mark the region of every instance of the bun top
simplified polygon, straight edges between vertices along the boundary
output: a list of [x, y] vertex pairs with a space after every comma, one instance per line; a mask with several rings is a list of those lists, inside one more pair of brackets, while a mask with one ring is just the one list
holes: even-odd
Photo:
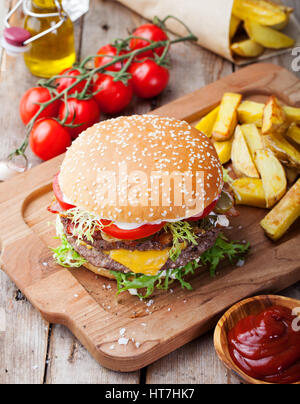
[[187, 123], [173, 119], [151, 115], [136, 115], [104, 121], [90, 128], [79, 136], [68, 150], [62, 164], [59, 179], [60, 187], [67, 201], [84, 210], [95, 214], [100, 218], [122, 223], [151, 223], [159, 221], [173, 221], [197, 215], [214, 202], [220, 195], [223, 185], [222, 167], [214, 147], [208, 138]]

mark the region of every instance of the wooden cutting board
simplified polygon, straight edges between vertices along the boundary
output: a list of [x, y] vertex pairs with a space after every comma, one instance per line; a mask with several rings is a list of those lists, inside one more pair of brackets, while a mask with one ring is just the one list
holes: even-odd
[[[52, 198], [51, 185], [52, 178], [59, 169], [63, 155], [29, 171], [0, 186], [0, 236], [1, 260], [3, 269], [47, 321], [66, 325], [97, 360], [105, 367], [122, 372], [133, 371], [142, 368], [199, 336], [213, 327], [222, 313], [237, 301], [255, 294], [277, 292], [300, 280], [299, 220], [281, 242], [275, 244], [266, 238], [258, 223], [265, 214], [264, 210], [242, 207], [240, 217], [234, 219], [228, 236], [234, 239], [251, 241], [252, 249], [244, 267], [224, 266], [213, 280], [206, 271], [202, 271], [191, 280], [193, 291], [184, 291], [175, 282], [171, 291], [155, 293], [150, 301], [142, 302], [137, 298], [126, 293], [116, 298], [116, 283], [95, 275], [84, 269], [68, 270], [55, 265], [49, 247], [56, 247], [54, 218], [46, 209]], [[192, 123], [199, 119], [220, 102], [224, 92], [229, 91], [242, 93], [245, 99], [263, 101], [272, 93], [286, 104], [300, 107], [300, 81], [285, 69], [271, 64], [256, 64], [241, 70], [236, 73], [184, 97], [155, 111], [156, 114], [184, 119]], [[120, 336], [129, 342], [125, 345], [119, 344]]]

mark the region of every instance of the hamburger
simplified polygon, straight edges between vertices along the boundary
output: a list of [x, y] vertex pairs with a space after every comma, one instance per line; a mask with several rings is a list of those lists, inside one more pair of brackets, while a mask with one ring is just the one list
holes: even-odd
[[247, 252], [248, 245], [227, 242], [221, 233], [219, 216], [214, 213], [224, 186], [222, 167], [215, 149], [208, 138], [185, 122], [152, 115], [138, 115], [108, 120], [95, 125], [81, 134], [67, 151], [59, 172], [54, 178], [53, 187], [55, 198], [49, 210], [57, 215], [56, 224], [57, 235], [61, 240], [61, 245], [53, 250], [55, 262], [66, 267], [84, 267], [98, 275], [117, 280], [119, 293], [127, 290], [141, 297], [149, 297], [155, 288], [167, 289], [173, 280], [178, 280], [184, 288], [191, 289], [191, 285], [186, 280], [186, 276], [194, 273], [200, 265], [208, 265], [213, 274], [221, 258], [228, 256], [232, 260]]

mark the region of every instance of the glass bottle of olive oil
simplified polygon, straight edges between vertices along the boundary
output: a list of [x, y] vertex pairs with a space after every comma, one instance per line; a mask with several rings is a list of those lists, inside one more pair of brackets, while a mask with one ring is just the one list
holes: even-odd
[[[75, 63], [76, 57], [74, 38], [74, 31], [72, 22], [63, 10], [61, 4], [61, 0], [31, 0], [31, 11], [25, 18], [24, 28], [30, 32], [32, 37], [52, 28], [63, 20], [62, 24], [51, 32], [35, 40], [31, 43], [29, 51], [24, 54], [25, 63], [33, 75], [41, 77], [48, 78], [58, 74], [70, 67]], [[52, 16], [50, 14], [60, 13], [60, 15]], [[40, 17], [35, 16], [32, 14], [40, 14]], [[57, 5], [61, 6], [58, 9]]]

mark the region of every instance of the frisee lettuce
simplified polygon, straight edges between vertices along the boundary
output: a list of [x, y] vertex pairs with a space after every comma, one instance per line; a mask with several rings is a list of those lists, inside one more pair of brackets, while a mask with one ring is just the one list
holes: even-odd
[[165, 231], [170, 231], [173, 237], [173, 245], [169, 253], [170, 259], [175, 262], [181, 254], [182, 248], [182, 244], [186, 242], [191, 243], [197, 246], [197, 237], [193, 231], [193, 227], [189, 222], [183, 221], [179, 221], [174, 223], [169, 223], [164, 227]]
[[[213, 247], [205, 252], [197, 259], [182, 267], [159, 272], [157, 275], [153, 276], [131, 273], [125, 274], [114, 271], [109, 271], [116, 277], [118, 288], [118, 294], [133, 289], [138, 291], [143, 289], [145, 293], [136, 292], [140, 298], [145, 299], [152, 295], [155, 289], [164, 290], [168, 290], [170, 285], [176, 280], [180, 283], [183, 289], [192, 290], [191, 284], [185, 280], [186, 276], [195, 274], [196, 269], [202, 266], [207, 266], [213, 278], [220, 263], [220, 262], [227, 258], [233, 264], [246, 255], [250, 248], [250, 243], [245, 244], [237, 242], [230, 242], [220, 233]], [[64, 228], [58, 215], [57, 217], [56, 226], [57, 238], [61, 239], [61, 244], [58, 248], [52, 249], [55, 261], [61, 266], [69, 268], [79, 268], [87, 262], [69, 243], [64, 232]], [[174, 262], [179, 256], [182, 249], [182, 243], [186, 241], [190, 243], [197, 244], [197, 237], [194, 233], [191, 224], [187, 222], [179, 222], [166, 224], [165, 231], [171, 231], [173, 238], [173, 246], [170, 253], [170, 257]], [[81, 222], [81, 230], [79, 230], [78, 236], [85, 237], [93, 242], [92, 235], [95, 231], [96, 223], [92, 217], [87, 221], [83, 211], [79, 212], [72, 212], [74, 219], [74, 223]], [[210, 220], [206, 224], [205, 219], [202, 224], [204, 228], [213, 226]]]
[[229, 172], [230, 170], [223, 167], [222, 166], [223, 172], [223, 178], [224, 182], [229, 184], [230, 186], [234, 181], [229, 174]]
[[139, 290], [144, 289], [145, 293], [144, 294], [137, 292], [138, 297], [145, 299], [151, 296], [155, 289], [164, 290], [168, 290], [170, 285], [176, 280], [179, 281], [183, 289], [193, 290], [191, 284], [185, 280], [185, 276], [195, 274], [196, 269], [202, 266], [207, 266], [212, 277], [215, 276], [217, 268], [221, 261], [227, 258], [232, 263], [236, 262], [247, 254], [250, 248], [250, 243], [244, 244], [237, 242], [231, 242], [226, 239], [223, 234], [220, 234], [214, 246], [199, 257], [199, 259], [189, 263], [186, 266], [161, 272], [154, 276], [149, 276], [141, 274], [136, 274], [132, 273], [126, 274], [114, 271], [110, 271], [116, 278], [118, 286], [118, 294], [132, 289]]
[[66, 211], [66, 216], [72, 223], [74, 225], [72, 231], [72, 235], [78, 239], [79, 241], [85, 239], [93, 243], [94, 239], [93, 240], [93, 235], [97, 229], [101, 229], [105, 227], [105, 226], [101, 224], [98, 217], [92, 213], [86, 211], [79, 208], [74, 208]]
[[210, 271], [211, 276], [214, 277], [218, 266], [220, 262], [227, 258], [231, 264], [233, 264], [245, 256], [248, 252], [250, 248], [250, 243], [243, 244], [238, 242], [231, 242], [222, 234], [220, 234], [215, 243], [213, 247], [202, 254], [200, 258], [202, 264], [208, 267]]
[[[75, 208], [67, 211], [66, 216], [72, 223], [74, 225], [72, 229], [72, 236], [77, 238], [78, 242], [85, 239], [92, 243], [94, 242], [93, 235], [96, 230], [103, 229], [105, 226], [101, 224], [98, 217], [92, 213], [83, 210], [79, 208]], [[190, 223], [182, 221], [179, 221], [175, 223], [168, 223], [164, 229], [171, 232], [173, 237], [173, 245], [170, 251], [170, 259], [175, 262], [178, 258], [182, 250], [182, 244], [186, 242], [197, 245], [197, 236], [194, 234], [193, 229]]]

